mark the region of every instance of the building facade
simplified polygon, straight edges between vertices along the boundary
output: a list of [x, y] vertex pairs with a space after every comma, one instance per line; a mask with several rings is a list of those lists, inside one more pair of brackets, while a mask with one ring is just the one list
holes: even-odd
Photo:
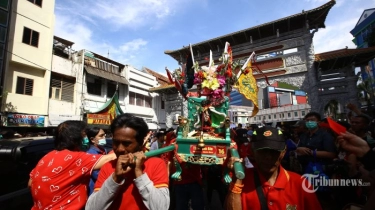
[[[375, 8], [370, 8], [372, 9], [365, 9], [354, 28], [350, 31], [354, 38], [353, 41], [357, 47], [358, 48], [365, 48], [369, 47], [369, 41], [368, 39], [373, 32], [374, 34], [375, 28]], [[363, 80], [365, 80], [369, 77], [374, 78], [375, 74], [375, 63], [374, 59], [372, 59], [365, 65], [360, 67], [361, 69], [361, 75]]]
[[23, 126], [28, 126], [45, 127], [48, 123], [48, 108], [49, 88], [51, 76], [51, 66], [52, 54], [53, 36], [55, 20], [54, 9], [54, 0], [47, 1], [27, 0], [12, 0], [12, 11], [9, 22], [8, 44], [7, 49], [8, 53], [5, 62], [4, 87], [3, 91], [2, 106], [3, 117], [2, 120], [4, 126], [14, 127]]

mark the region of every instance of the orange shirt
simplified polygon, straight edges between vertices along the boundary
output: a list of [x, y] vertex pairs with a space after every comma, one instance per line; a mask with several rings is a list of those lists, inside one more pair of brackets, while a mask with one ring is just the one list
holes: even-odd
[[[318, 210], [322, 209], [318, 200], [315, 193], [309, 193], [303, 190], [302, 185], [303, 180], [300, 175], [296, 174], [297, 173], [287, 171], [280, 166], [278, 176], [276, 181], [273, 186], [270, 186], [268, 182], [258, 173], [262, 184], [263, 190], [268, 206], [268, 210], [291, 209]], [[245, 178], [243, 181], [244, 186], [242, 192], [241, 198], [242, 202], [242, 209], [251, 210], [257, 210], [261, 209], [260, 203], [258, 197], [255, 186], [254, 179], [254, 175], [255, 169], [253, 168], [245, 169]]]
[[[143, 209], [147, 209], [143, 202], [140, 194], [133, 181], [136, 177], [133, 171], [129, 176], [125, 177], [125, 183], [121, 187], [118, 193], [122, 195], [117, 195], [109, 209], [129, 209], [134, 210]], [[155, 157], [146, 159], [144, 163], [144, 173], [146, 173], [156, 188], [161, 187], [168, 187], [169, 180], [168, 177], [166, 165], [162, 159]], [[113, 160], [105, 164], [101, 169], [99, 173], [98, 178], [95, 184], [94, 191], [98, 191], [101, 187], [107, 178], [110, 177], [115, 170], [117, 160]]]

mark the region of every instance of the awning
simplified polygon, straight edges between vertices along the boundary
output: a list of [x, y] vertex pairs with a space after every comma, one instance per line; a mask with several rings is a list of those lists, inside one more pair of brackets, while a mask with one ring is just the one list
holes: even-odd
[[97, 68], [85, 65], [85, 69], [87, 72], [89, 74], [103, 78], [105, 78], [112, 81], [118, 82], [120, 83], [129, 85], [129, 83], [126, 79], [126, 78], [119, 75], [114, 74], [103, 70], [101, 70]]

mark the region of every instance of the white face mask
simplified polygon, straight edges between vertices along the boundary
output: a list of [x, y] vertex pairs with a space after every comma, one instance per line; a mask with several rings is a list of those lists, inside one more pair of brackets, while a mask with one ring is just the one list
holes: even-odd
[[106, 143], [106, 139], [104, 138], [99, 140], [98, 141], [98, 145], [105, 145]]

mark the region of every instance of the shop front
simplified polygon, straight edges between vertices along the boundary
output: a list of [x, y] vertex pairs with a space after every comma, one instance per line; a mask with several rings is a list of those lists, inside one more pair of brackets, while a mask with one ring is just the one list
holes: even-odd
[[101, 108], [94, 112], [88, 112], [86, 115], [86, 120], [89, 128], [90, 127], [98, 127], [104, 129], [109, 129], [112, 121], [115, 117], [119, 115], [124, 113], [121, 108], [119, 104], [118, 97], [117, 93], [115, 93], [111, 100], [107, 101]]

